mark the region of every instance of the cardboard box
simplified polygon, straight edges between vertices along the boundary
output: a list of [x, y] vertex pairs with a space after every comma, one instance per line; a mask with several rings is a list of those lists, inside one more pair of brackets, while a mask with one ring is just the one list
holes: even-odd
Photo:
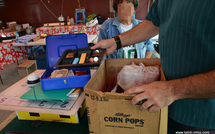
[[16, 111], [18, 119], [21, 120], [34, 120], [49, 121], [54, 122], [71, 123], [78, 124], [80, 119], [83, 115], [86, 108], [86, 102], [84, 101], [80, 109], [79, 110], [75, 115], [71, 116], [66, 115], [52, 114], [38, 113], [30, 112]]
[[160, 110], [154, 113], [147, 112], [149, 110], [140, 111], [139, 107], [141, 103], [134, 106], [131, 106], [130, 102], [133, 97], [132, 95], [125, 95], [122, 93], [115, 93], [105, 92], [109, 84], [116, 80], [118, 72], [121, 70], [124, 65], [130, 65], [133, 61], [136, 64], [142, 63], [147, 66], [152, 65], [159, 65], [161, 74], [160, 76], [160, 80], [166, 80], [163, 73], [161, 67], [160, 59], [106, 59], [101, 65], [98, 70], [93, 76], [84, 88], [88, 113], [88, 117], [89, 129], [90, 133], [99, 134], [159, 134], [167, 134], [167, 107]]
[[18, 66], [17, 68], [19, 73], [19, 77], [22, 78], [30, 74], [36, 70], [37, 70], [36, 60], [27, 60], [25, 61]]

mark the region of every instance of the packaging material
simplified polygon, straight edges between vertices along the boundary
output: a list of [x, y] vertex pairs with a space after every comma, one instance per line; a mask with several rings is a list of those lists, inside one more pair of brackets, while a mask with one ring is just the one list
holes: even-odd
[[78, 124], [80, 119], [83, 115], [86, 108], [86, 102], [84, 101], [82, 105], [79, 109], [79, 110], [75, 115], [71, 116], [65, 115], [53, 114], [37, 113], [29, 112], [17, 111], [17, 116], [19, 120], [34, 120], [49, 121], [54, 122], [71, 123]]
[[23, 24], [22, 25], [23, 29], [25, 29], [31, 25], [29, 23], [25, 23]]
[[16, 21], [11, 21], [13, 22], [6, 22], [7, 28], [10, 28], [12, 32], [13, 30], [14, 32], [15, 28], [14, 26], [18, 24], [17, 23]]
[[97, 18], [95, 17], [94, 19], [89, 21], [89, 22], [86, 23], [86, 26], [91, 27], [92, 27], [98, 24], [99, 23]]
[[14, 27], [16, 31], [21, 31], [23, 29], [22, 26], [23, 25], [15, 25]]
[[121, 71], [119, 73], [117, 77], [117, 83], [124, 91], [133, 87], [138, 86], [142, 86], [151, 83], [151, 82], [159, 80], [159, 66], [144, 66], [143, 62], [138, 65], [135, 65], [133, 62], [131, 65], [127, 65], [123, 67]]
[[33, 33], [34, 33], [35, 28], [30, 26], [25, 29], [26, 34], [31, 35]]
[[22, 43], [26, 44], [31, 40], [36, 37], [38, 36], [35, 34], [31, 35], [27, 35], [19, 37], [14, 41], [17, 43]]
[[55, 78], [50, 78], [52, 72], [56, 70], [59, 70], [60, 68], [55, 67], [55, 65], [62, 55], [67, 49], [73, 49], [86, 48], [88, 47], [87, 36], [86, 34], [82, 33], [80, 34], [71, 34], [55, 35], [47, 36], [46, 39], [46, 55], [48, 66], [48, 67], [44, 73], [41, 78], [41, 83], [43, 91], [44, 90], [49, 90], [64, 89], [73, 88], [84, 87], [90, 78], [90, 69], [89, 67], [75, 68], [68, 68], [68, 70], [73, 70], [74, 74], [77, 71], [83, 71], [88, 72], [84, 75], [76, 76], [65, 77]]
[[68, 71], [68, 69], [62, 69], [60, 70], [54, 70], [51, 74], [51, 78], [56, 78], [63, 77], [67, 77]]
[[166, 80], [161, 67], [160, 59], [106, 59], [101, 65], [97, 71], [90, 80], [84, 88], [88, 113], [88, 117], [89, 129], [90, 133], [99, 134], [160, 134], [167, 134], [167, 107], [163, 108], [155, 113], [151, 113], [147, 110], [141, 111], [139, 109], [140, 105], [144, 102], [140, 102], [134, 106], [131, 106], [131, 100], [135, 95], [125, 95], [122, 93], [116, 93], [106, 92], [107, 88], [111, 85], [115, 85], [117, 80], [116, 79], [118, 74], [123, 67], [123, 66], [132, 64], [133, 61], [136, 65], [142, 62], [145, 66], [159, 66], [161, 74], [160, 75], [160, 80]]

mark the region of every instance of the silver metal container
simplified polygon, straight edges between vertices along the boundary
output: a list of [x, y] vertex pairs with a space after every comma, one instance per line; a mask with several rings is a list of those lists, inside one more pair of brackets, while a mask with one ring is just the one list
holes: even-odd
[[34, 28], [28, 28], [24, 31], [26, 31], [26, 34], [30, 34], [34, 32]]
[[22, 25], [15, 25], [14, 27], [16, 31], [18, 31], [22, 30]]

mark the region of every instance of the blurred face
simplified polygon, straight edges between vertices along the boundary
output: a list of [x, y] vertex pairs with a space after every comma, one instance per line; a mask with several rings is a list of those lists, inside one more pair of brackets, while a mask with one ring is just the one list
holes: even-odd
[[135, 10], [133, 3], [129, 3], [125, 0], [123, 2], [123, 3], [118, 4], [117, 10], [118, 16], [119, 21], [131, 21], [131, 20], [133, 17]]

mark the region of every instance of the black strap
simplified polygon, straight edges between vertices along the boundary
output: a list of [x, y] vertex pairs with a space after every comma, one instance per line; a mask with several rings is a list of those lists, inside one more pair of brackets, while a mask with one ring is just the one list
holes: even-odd
[[118, 35], [113, 37], [114, 38], [117, 45], [117, 49], [120, 49], [122, 47], [121, 42], [121, 41]]

